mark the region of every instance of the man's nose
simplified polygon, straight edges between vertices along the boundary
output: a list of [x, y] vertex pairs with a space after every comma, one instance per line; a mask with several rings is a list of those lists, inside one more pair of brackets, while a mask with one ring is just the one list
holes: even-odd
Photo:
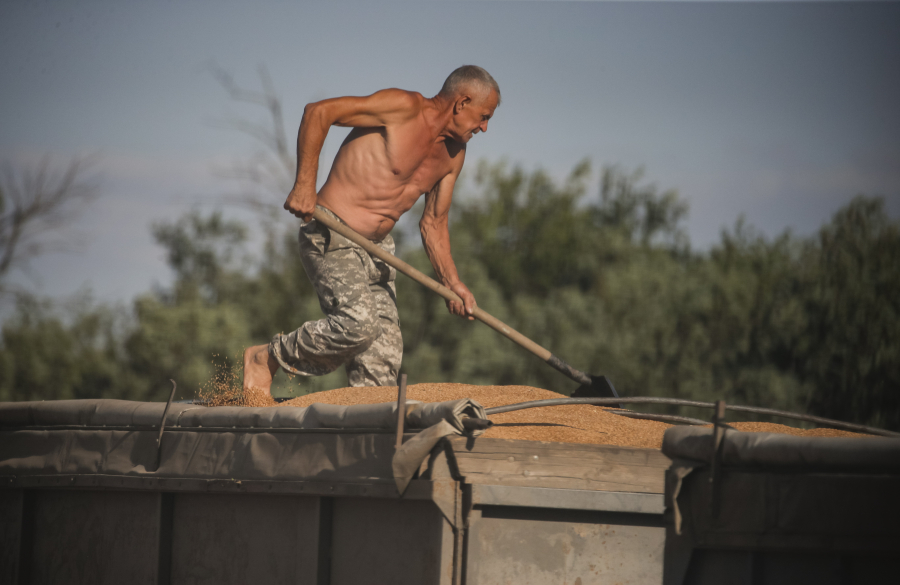
[[487, 131], [488, 124], [488, 121], [484, 121], [479, 127], [482, 133]]

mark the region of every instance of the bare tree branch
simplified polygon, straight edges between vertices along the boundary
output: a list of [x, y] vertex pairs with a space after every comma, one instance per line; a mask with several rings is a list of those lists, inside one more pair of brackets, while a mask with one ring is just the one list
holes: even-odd
[[60, 234], [60, 228], [66, 224], [90, 202], [98, 196], [99, 192], [96, 182], [86, 175], [94, 163], [90, 159], [74, 158], [61, 173], [51, 168], [50, 156], [45, 156], [34, 166], [17, 169], [9, 160], [0, 165], [0, 292], [5, 292], [4, 280], [13, 269], [26, 270], [30, 261], [37, 256], [53, 252], [64, 251], [71, 248], [71, 242]]
[[226, 169], [219, 169], [220, 176], [234, 180], [243, 186], [241, 190], [226, 197], [227, 202], [248, 208], [274, 220], [282, 209], [281, 202], [291, 188], [296, 168], [296, 159], [290, 147], [285, 130], [281, 101], [277, 96], [270, 75], [264, 66], [259, 66], [258, 73], [262, 89], [258, 91], [246, 89], [238, 85], [230, 74], [215, 64], [210, 64], [209, 69], [214, 77], [233, 100], [261, 107], [267, 112], [267, 121], [260, 123], [241, 118], [216, 119], [215, 125], [237, 131], [251, 137], [262, 149], [249, 158], [235, 163]]

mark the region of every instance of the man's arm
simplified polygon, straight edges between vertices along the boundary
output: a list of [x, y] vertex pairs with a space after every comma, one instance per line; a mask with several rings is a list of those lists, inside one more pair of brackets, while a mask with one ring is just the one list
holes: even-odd
[[[464, 304], [447, 301], [447, 307], [451, 313], [474, 320], [471, 315], [476, 306], [474, 297], [467, 287], [460, 281], [456, 267], [451, 255], [448, 221], [454, 185], [462, 165], [461, 159], [458, 167], [436, 184], [432, 191], [425, 195], [425, 210], [419, 224], [424, 247], [439, 280], [445, 286], [454, 292], [463, 300]], [[465, 157], [463, 151], [459, 158]]]
[[349, 127], [379, 127], [403, 122], [417, 115], [421, 106], [419, 97], [413, 93], [397, 89], [386, 89], [366, 97], [340, 97], [309, 104], [305, 108], [297, 138], [297, 173], [294, 185], [284, 205], [284, 209], [308, 222], [312, 217], [317, 199], [316, 186], [319, 156], [330, 126], [335, 125]]

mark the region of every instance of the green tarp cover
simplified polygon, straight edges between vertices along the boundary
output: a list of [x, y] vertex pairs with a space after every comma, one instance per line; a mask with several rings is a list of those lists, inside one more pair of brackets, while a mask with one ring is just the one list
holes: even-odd
[[420, 432], [395, 453], [393, 432], [397, 419], [397, 403], [345, 406], [315, 404], [308, 407], [207, 407], [188, 404], [171, 404], [161, 445], [157, 447], [158, 428], [166, 404], [111, 400], [71, 400], [63, 401], [0, 403], [0, 475], [37, 474], [116, 474], [213, 479], [365, 481], [393, 479], [402, 493], [424, 458], [444, 435], [463, 434], [463, 417], [485, 418], [484, 409], [471, 399], [436, 403], [408, 402], [405, 423], [407, 430]]
[[[846, 468], [878, 467], [900, 469], [900, 439], [884, 438], [803, 437], [771, 433], [754, 433], [726, 430], [723, 441], [721, 459], [722, 464], [728, 466], [802, 466], [805, 470], [813, 467]], [[683, 427], [672, 427], [665, 432], [662, 449], [663, 453], [673, 459], [683, 459], [704, 462], [710, 462], [713, 448], [713, 430], [707, 427]]]
[[[753, 518], [776, 518], [787, 510], [803, 508], [798, 503], [809, 502], [808, 483], [818, 485], [816, 494], [831, 502], [842, 502], [851, 498], [866, 497], [877, 502], [884, 492], [884, 481], [892, 482], [900, 472], [900, 439], [874, 438], [803, 437], [771, 433], [754, 433], [725, 430], [719, 460], [723, 468], [741, 474], [745, 481], [729, 483], [729, 497], [724, 499], [722, 517], [717, 522], [720, 530], [749, 530], [738, 512], [744, 510]], [[706, 427], [672, 427], [665, 432], [661, 451], [673, 460], [666, 477], [666, 505], [672, 511], [676, 533], [681, 534], [683, 521], [696, 513], [691, 504], [699, 495], [683, 494], [685, 480], [694, 470], [710, 467], [713, 450], [713, 429]], [[855, 490], [848, 490], [814, 478], [834, 477], [836, 473], [845, 479], [840, 481], [853, 483]], [[778, 530], [771, 527], [758, 527], [751, 530], [766, 533]], [[790, 522], [800, 525], [809, 522], [808, 516]], [[710, 506], [704, 495], [702, 508], [706, 510]], [[830, 513], [825, 506], [821, 513]], [[786, 526], [783, 518], [777, 521]]]

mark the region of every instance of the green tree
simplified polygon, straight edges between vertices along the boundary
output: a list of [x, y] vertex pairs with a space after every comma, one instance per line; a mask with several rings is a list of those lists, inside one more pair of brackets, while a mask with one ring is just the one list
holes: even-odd
[[[692, 251], [680, 224], [688, 208], [675, 191], [660, 191], [639, 174], [605, 167], [596, 194], [589, 193], [590, 165], [582, 161], [563, 182], [503, 164], [480, 164], [472, 189], [463, 187], [451, 215], [452, 248], [460, 273], [482, 307], [586, 372], [609, 374], [622, 394], [665, 396], [772, 406], [900, 429], [900, 253], [900, 225], [886, 215], [882, 199], [859, 197], [840, 210], [816, 237], [764, 237], [739, 220], [709, 252]], [[243, 348], [322, 316], [316, 296], [303, 270], [294, 233], [269, 228], [263, 253], [255, 259], [247, 254], [247, 227], [216, 212], [204, 214], [194, 211], [176, 221], [154, 225], [153, 231], [176, 277], [172, 286], [139, 296], [129, 313], [87, 303], [61, 311], [23, 295], [14, 316], [4, 323], [0, 337], [0, 400], [103, 397], [163, 400], [171, 377], [178, 381], [182, 397], [191, 396], [224, 369], [235, 371]], [[569, 393], [576, 385], [483, 325], [449, 316], [440, 297], [402, 276], [396, 282], [405, 348], [403, 368], [413, 382], [448, 381], [481, 384], [526, 384]], [[278, 379], [275, 395], [318, 391], [347, 384], [341, 371], [319, 379]], [[420, 246], [401, 247], [401, 256], [422, 271], [432, 270]]]
[[68, 322], [58, 317], [50, 305], [26, 295], [20, 295], [14, 315], [4, 322], [0, 336], [0, 401], [93, 398], [124, 398], [145, 400], [153, 397], [152, 381], [143, 379], [129, 368], [127, 355], [121, 342], [126, 319], [114, 310], [83, 301], [66, 307], [66, 313], [75, 316]]
[[900, 429], [900, 285], [900, 225], [886, 216], [883, 199], [859, 196], [835, 214], [830, 224], [823, 227], [807, 258], [808, 264], [820, 275], [811, 284], [811, 293], [806, 299], [808, 322], [806, 341], [797, 351], [798, 370], [813, 390], [809, 398], [809, 409], [827, 416], [846, 417], [851, 412], [855, 419]]

